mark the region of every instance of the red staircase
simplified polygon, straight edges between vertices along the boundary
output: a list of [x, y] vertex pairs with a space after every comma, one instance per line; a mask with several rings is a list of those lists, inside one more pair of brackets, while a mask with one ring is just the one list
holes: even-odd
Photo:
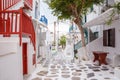
[[24, 13], [22, 9], [18, 9], [20, 10], [15, 10], [5, 11], [1, 11], [0, 14], [0, 35], [3, 35], [5, 37], [10, 37], [10, 36], [15, 34], [18, 35], [19, 35], [20, 41], [20, 46], [22, 42], [22, 37], [23, 35], [26, 36], [30, 37], [32, 44], [33, 42], [34, 50], [35, 48], [35, 32], [34, 27], [32, 21], [32, 20], [29, 16]]
[[31, 9], [32, 9], [33, 1], [34, 0], [24, 0], [24, 4], [26, 8]]
[[2, 11], [7, 9], [11, 7], [20, 1], [22, 0], [0, 0], [0, 11]]
[[0, 0], [0, 11], [4, 11], [18, 3], [18, 2], [23, 1], [24, 3], [24, 8], [31, 9], [32, 11], [33, 0]]
[[[11, 35], [18, 35], [20, 40], [18, 41], [20, 41], [20, 45], [22, 45], [22, 40], [23, 36], [28, 37], [30, 37], [30, 39], [34, 47], [34, 50], [36, 50], [36, 45], [35, 45], [36, 43], [35, 32], [31, 17], [30, 17], [22, 11], [24, 10], [22, 9], [28, 9], [32, 10], [33, 0], [0, 0], [0, 35], [3, 35], [3, 37], [11, 37]], [[23, 1], [24, 6], [20, 6], [23, 7], [18, 10], [7, 10], [11, 7], [15, 5], [19, 2], [22, 1]], [[33, 57], [33, 64], [37, 63], [36, 62], [36, 54], [34, 54]]]

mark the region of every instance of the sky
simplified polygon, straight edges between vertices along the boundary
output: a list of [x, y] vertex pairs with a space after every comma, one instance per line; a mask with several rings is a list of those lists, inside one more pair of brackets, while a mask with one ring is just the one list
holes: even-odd
[[[43, 0], [40, 0], [42, 2], [40, 3], [40, 15], [44, 15], [48, 19], [48, 27], [51, 32], [54, 32], [54, 22], [57, 21], [57, 17], [54, 16], [52, 15], [52, 10], [51, 9], [49, 9], [48, 5], [46, 3], [43, 2]], [[60, 33], [67, 33], [69, 31], [69, 26], [71, 25], [69, 23], [66, 23], [64, 22], [64, 23], [63, 22], [59, 22], [59, 25], [58, 24], [56, 25], [56, 30], [58, 30]], [[59, 28], [58, 28], [59, 27]], [[59, 30], [58, 29], [59, 29]]]

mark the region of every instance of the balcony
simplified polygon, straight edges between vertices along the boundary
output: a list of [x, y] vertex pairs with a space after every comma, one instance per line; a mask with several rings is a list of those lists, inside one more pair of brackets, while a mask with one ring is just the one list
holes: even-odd
[[[0, 0], [0, 11], [4, 11], [8, 9], [13, 6], [19, 2], [23, 1], [21, 2], [24, 4], [24, 8], [31, 9], [32, 11], [32, 6], [33, 0]], [[22, 6], [22, 4], [19, 5]]]
[[30, 39], [33, 44], [35, 50], [35, 32], [34, 27], [32, 21], [30, 17], [24, 13], [22, 9], [18, 9], [20, 10], [5, 11], [1, 11], [0, 14], [0, 35], [3, 35], [3, 37], [11, 37], [13, 35], [18, 35], [20, 39], [20, 46], [22, 42], [22, 37], [25, 36], [26, 38], [26, 36], [30, 38]]

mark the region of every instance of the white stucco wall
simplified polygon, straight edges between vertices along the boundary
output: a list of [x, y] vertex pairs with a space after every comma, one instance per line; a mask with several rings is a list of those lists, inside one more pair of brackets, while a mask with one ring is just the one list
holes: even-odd
[[93, 7], [94, 7], [92, 12], [88, 12], [87, 17], [87, 22], [91, 21], [92, 20], [97, 17], [98, 17], [98, 16], [100, 13], [100, 8], [102, 7], [94, 5]]
[[64, 54], [66, 59], [68, 60], [72, 60], [74, 58], [74, 54], [72, 53], [74, 53], [73, 49], [74, 51], [72, 43], [71, 45], [67, 44], [63, 53]]
[[[19, 45], [19, 38], [0, 38], [0, 56], [1, 54], [0, 59], [0, 80], [23, 80], [23, 77], [22, 72], [23, 74], [22, 69], [22, 65], [21, 67], [22, 62], [22, 58], [21, 47]], [[8, 54], [9, 55], [6, 55], [4, 54]], [[11, 53], [12, 53], [14, 54], [9, 54]], [[3, 55], [5, 55], [5, 56], [1, 56]]]
[[32, 13], [32, 17], [35, 18], [35, 12], [36, 2], [38, 5], [37, 18], [39, 21], [40, 17], [40, 0], [33, 0], [33, 6], [32, 11], [33, 9]]
[[119, 22], [120, 24], [120, 19], [118, 20], [113, 21], [111, 25], [105, 25], [103, 29], [107, 30], [105, 29], [115, 28], [115, 47], [106, 47], [102, 46], [104, 47], [104, 51], [108, 51], [110, 54], [109, 53], [108, 57], [113, 58], [114, 55], [119, 54], [120, 54], [120, 28], [119, 24], [120, 26]]
[[[98, 31], [99, 31], [99, 39], [96, 40], [92, 42], [87, 45], [88, 53], [92, 53], [93, 50], [99, 50], [107, 52], [109, 52], [108, 56], [107, 57], [111, 59], [113, 61], [114, 60], [114, 56], [116, 55], [120, 55], [120, 39], [119, 34], [120, 36], [120, 25], [119, 27], [120, 23], [120, 19], [118, 20], [112, 21], [112, 24], [110, 25], [104, 24], [93, 26], [92, 27], [90, 26], [92, 28], [90, 28], [93, 32]], [[109, 47], [103, 46], [103, 30], [110, 29], [111, 28], [115, 28], [115, 47]], [[94, 6], [94, 11], [96, 12], [89, 13], [87, 16], [87, 22], [88, 22], [94, 19], [100, 15], [101, 14], [101, 10], [102, 6]], [[119, 1], [120, 3], [120, 0], [114, 0], [115, 2]], [[104, 17], [103, 15], [102, 17]]]
[[[23, 70], [22, 55], [22, 48], [19, 44], [19, 37], [11, 37], [7, 38], [0, 36], [0, 80], [23, 80]], [[28, 63], [28, 74], [31, 74], [33, 71], [35, 67], [35, 65], [33, 65], [33, 54], [35, 53], [32, 42], [31, 42], [29, 38], [24, 38], [22, 39], [23, 43], [28, 43], [27, 48], [27, 52], [28, 52], [27, 54], [28, 58], [27, 57], [28, 61], [27, 59]], [[9, 10], [17, 10], [21, 8], [22, 7], [24, 7], [24, 0], [22, 0], [16, 4], [8, 9]], [[29, 15], [32, 15], [32, 11], [30, 10], [24, 10], [25, 13]], [[34, 3], [35, 0], [33, 0]]]
[[103, 41], [103, 38], [101, 38], [103, 37], [99, 38], [93, 41], [87, 45], [87, 50], [90, 55], [91, 55], [93, 51], [103, 51], [103, 43], [102, 45]]
[[[15, 37], [9, 38], [4, 38], [0, 37], [0, 80], [23, 80], [23, 70], [22, 55], [22, 47], [20, 47], [19, 42], [19, 37], [17, 38], [18, 37], [14, 38]], [[23, 38], [23, 43], [28, 43], [27, 46], [27, 54], [28, 58], [27, 56], [28, 66], [27, 64], [28, 68], [28, 74], [31, 74], [33, 71], [35, 67], [35, 65], [33, 65], [33, 56], [31, 56], [35, 53], [34, 50], [32, 43], [31, 43], [29, 38]], [[9, 55], [6, 55], [7, 54]]]
[[[94, 51], [99, 50], [97, 51], [102, 51], [109, 52], [109, 55], [108, 53], [107, 58], [111, 59], [111, 61], [112, 63], [110, 64], [116, 64], [112, 62], [114, 62], [114, 56], [116, 55], [120, 55], [120, 36], [119, 38], [120, 34], [120, 29], [119, 24], [120, 26], [119, 22], [120, 24], [120, 19], [118, 20], [113, 21], [111, 25], [109, 25], [105, 24], [100, 27], [100, 38], [97, 39], [93, 41], [87, 45], [88, 52], [90, 55], [91, 57], [91, 53]], [[115, 47], [111, 47], [103, 46], [103, 30], [106, 30], [111, 28], [115, 28]]]
[[[36, 58], [38, 62], [39, 60], [39, 58], [37, 58], [38, 56], [38, 52], [41, 58], [46, 58], [46, 55], [48, 51], [47, 50], [47, 46], [48, 46], [50, 42], [49, 43], [50, 37], [49, 36], [50, 32], [47, 30], [47, 26], [42, 24], [42, 23], [38, 21], [40, 20], [35, 19], [33, 19], [34, 26], [35, 28], [36, 36]], [[43, 28], [45, 30], [43, 33]]]

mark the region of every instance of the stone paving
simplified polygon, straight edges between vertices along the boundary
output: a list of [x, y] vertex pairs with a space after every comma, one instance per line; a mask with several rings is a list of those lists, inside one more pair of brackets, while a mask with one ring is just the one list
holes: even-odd
[[[38, 69], [34, 72], [33, 73], [27, 80], [118, 80], [114, 77], [114, 73], [113, 68], [109, 67], [111, 66], [106, 65], [98, 66], [93, 64], [92, 61], [81, 61], [81, 62], [76, 64], [74, 63], [69, 63], [69, 64], [64, 62], [64, 60], [60, 60], [58, 57], [54, 57], [54, 58], [50, 60], [50, 63], [46, 68], [42, 67], [38, 67]], [[48, 62], [45, 63], [48, 64]], [[60, 55], [59, 56], [60, 58]]]

